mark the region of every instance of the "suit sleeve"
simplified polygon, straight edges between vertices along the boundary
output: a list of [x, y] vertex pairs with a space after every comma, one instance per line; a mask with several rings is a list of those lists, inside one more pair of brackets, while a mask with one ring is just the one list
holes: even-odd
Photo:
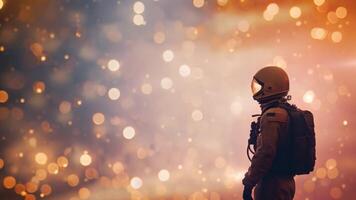
[[278, 142], [279, 134], [281, 127], [282, 123], [287, 123], [288, 114], [278, 109], [281, 108], [273, 108], [266, 111], [261, 118], [261, 133], [258, 137], [257, 146], [256, 152], [252, 159], [251, 164], [243, 180], [243, 184], [249, 186], [254, 187], [266, 174], [271, 168], [276, 154]]

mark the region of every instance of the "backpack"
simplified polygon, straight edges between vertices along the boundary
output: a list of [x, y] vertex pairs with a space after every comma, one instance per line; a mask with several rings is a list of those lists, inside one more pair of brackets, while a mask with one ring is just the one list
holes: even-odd
[[285, 104], [280, 104], [279, 107], [284, 108], [288, 113], [289, 117], [288, 132], [290, 136], [290, 143], [291, 141], [290, 150], [290, 156], [291, 154], [290, 163], [291, 169], [293, 174], [298, 175], [308, 174], [314, 170], [315, 163], [316, 159], [316, 143], [314, 127], [314, 120], [313, 115], [310, 111], [298, 109], [295, 105]]

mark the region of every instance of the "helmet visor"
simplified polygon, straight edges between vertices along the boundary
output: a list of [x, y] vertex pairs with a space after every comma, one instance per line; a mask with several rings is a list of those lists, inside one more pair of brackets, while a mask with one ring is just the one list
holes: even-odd
[[257, 82], [255, 78], [254, 78], [251, 83], [251, 88], [253, 95], [257, 94], [262, 88], [262, 85]]

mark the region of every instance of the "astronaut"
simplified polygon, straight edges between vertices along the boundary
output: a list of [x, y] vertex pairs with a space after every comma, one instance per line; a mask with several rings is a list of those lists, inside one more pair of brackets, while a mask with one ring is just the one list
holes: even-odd
[[289, 90], [289, 79], [287, 74], [282, 68], [271, 66], [260, 69], [254, 76], [251, 85], [253, 97], [260, 105], [262, 112], [259, 122], [259, 126], [260, 133], [257, 138], [257, 142], [255, 146], [256, 151], [251, 161], [251, 165], [248, 170], [242, 182], [244, 186], [243, 195], [244, 200], [252, 200], [252, 191], [254, 187], [254, 200], [289, 200], [293, 199], [295, 192], [295, 187], [294, 174], [290, 172], [289, 154], [288, 147], [288, 128], [289, 116], [287, 110], [277, 106], [283, 104], [287, 104], [287, 97]]

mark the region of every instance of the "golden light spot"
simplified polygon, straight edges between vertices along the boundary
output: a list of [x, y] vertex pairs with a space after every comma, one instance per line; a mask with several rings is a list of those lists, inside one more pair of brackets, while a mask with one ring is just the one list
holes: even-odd
[[59, 110], [62, 114], [66, 114], [70, 112], [71, 112], [71, 103], [67, 101], [62, 101], [59, 106]]
[[196, 8], [200, 8], [204, 6], [205, 0], [193, 0], [193, 4]]
[[63, 156], [61, 156], [57, 158], [57, 163], [59, 167], [66, 168], [68, 166], [68, 162], [69, 163], [67, 158]]
[[26, 188], [27, 192], [31, 193], [35, 193], [38, 189], [38, 183], [33, 182], [31, 181], [32, 182], [27, 182], [26, 184]]
[[159, 171], [158, 176], [159, 180], [163, 182], [165, 182], [169, 180], [170, 178], [170, 174], [168, 170], [164, 169], [163, 169]]
[[131, 139], [134, 138], [134, 137], [136, 133], [135, 134], [135, 129], [133, 127], [129, 126], [128, 126], [124, 128], [123, 131], [123, 137], [127, 139]]
[[144, 94], [148, 95], [152, 93], [152, 85], [147, 83], [143, 83], [145, 84], [142, 84], [141, 88], [141, 92]]
[[168, 90], [172, 88], [173, 84], [172, 78], [171, 80], [169, 77], [166, 77], [160, 80], [162, 81], [160, 83], [162, 88]]
[[8, 189], [12, 189], [16, 184], [16, 179], [14, 177], [10, 176], [6, 176], [3, 180], [3, 184], [4, 188]]
[[336, 24], [337, 23], [339, 19], [336, 14], [337, 13], [333, 11], [329, 11], [331, 12], [328, 12], [327, 17], [328, 21], [333, 24]]
[[325, 2], [325, 0], [314, 0], [314, 4], [318, 6], [320, 6], [324, 4]]
[[33, 91], [38, 94], [40, 94], [44, 92], [45, 90], [45, 83], [41, 81], [38, 81], [34, 83], [33, 86]]
[[325, 29], [318, 27], [316, 27], [312, 29], [311, 32], [311, 36], [313, 39], [322, 40], [326, 37], [327, 33]]
[[153, 40], [154, 38], [154, 41], [158, 44], [162, 44], [165, 40], [165, 33], [161, 32], [156, 32], [154, 35]]
[[327, 171], [327, 175], [329, 179], [333, 179], [337, 178], [339, 174], [339, 170], [335, 167], [336, 168], [333, 168]]
[[267, 21], [272, 21], [274, 17], [275, 16], [269, 13], [271, 12], [268, 12], [267, 10], [263, 12], [263, 18]]
[[4, 5], [4, 4], [3, 0], [0, 0], [0, 9], [2, 9]]
[[80, 199], [88, 199], [90, 197], [91, 193], [89, 189], [85, 187], [81, 187], [83, 188], [79, 189], [78, 194]]
[[43, 54], [40, 58], [41, 61], [43, 62], [47, 60], [47, 57], [44, 55]]
[[120, 65], [119, 61], [115, 60], [116, 59], [111, 59], [110, 61], [109, 59], [107, 66], [109, 70], [114, 72], [119, 70], [120, 69]]
[[174, 58], [174, 54], [172, 50], [165, 50], [162, 55], [163, 60], [166, 62], [171, 62]]
[[76, 30], [75, 35], [77, 38], [81, 38], [82, 37], [82, 33], [78, 31], [77, 32]]
[[217, 4], [220, 6], [224, 6], [228, 4], [227, 3], [230, 1], [228, 0], [217, 0]]
[[59, 170], [59, 167], [56, 163], [52, 162], [53, 163], [49, 163], [47, 167], [47, 169], [50, 175], [51, 174], [58, 174]]
[[38, 169], [36, 172], [36, 173], [35, 177], [39, 180], [42, 181], [46, 179], [47, 177], [47, 171], [43, 169]]
[[0, 158], [0, 168], [1, 170], [4, 166], [4, 160]]
[[146, 23], [143, 16], [139, 14], [135, 14], [137, 15], [134, 15], [133, 19], [133, 23], [138, 26], [145, 25]]
[[133, 6], [133, 11], [137, 14], [142, 14], [144, 12], [145, 8], [144, 4], [140, 1], [136, 1]]
[[7, 101], [9, 97], [7, 92], [3, 90], [0, 90], [0, 103], [3, 103], [7, 102]]
[[76, 174], [72, 174], [67, 177], [67, 182], [69, 186], [74, 187], [78, 185], [79, 183], [79, 179], [77, 175]]
[[133, 177], [130, 181], [130, 183], [131, 187], [135, 189], [140, 189], [138, 188], [142, 187], [143, 183], [142, 179], [141, 179], [138, 177]]
[[120, 162], [115, 162], [112, 167], [112, 169], [115, 174], [119, 174], [123, 172], [124, 171], [124, 167], [122, 163]]
[[289, 13], [292, 18], [297, 19], [301, 16], [302, 13], [300, 8], [296, 6], [294, 6], [290, 9]]
[[191, 115], [192, 119], [195, 121], [201, 121], [203, 118], [203, 113], [199, 110], [194, 110]]
[[324, 168], [320, 168], [318, 169], [317, 169], [316, 173], [316, 177], [320, 179], [324, 179], [327, 175], [327, 170]]
[[343, 123], [344, 126], [347, 126], [348, 125], [348, 121], [346, 120], [344, 120]]
[[89, 166], [91, 164], [92, 160], [91, 156], [86, 152], [84, 152], [80, 157], [80, 163], [84, 166]]
[[303, 96], [303, 101], [306, 103], [310, 104], [314, 101], [315, 95], [313, 91], [312, 90], [308, 90], [308, 92], [307, 90]]
[[342, 190], [338, 187], [333, 187], [330, 191], [330, 193], [329, 193], [332, 198], [335, 199], [339, 199], [341, 198], [343, 194]]
[[[5, 47], [1, 45], [0, 48], [0, 52], [4, 52], [5, 51]], [[1, 9], [1, 8], [0, 7], [0, 9]]]
[[179, 68], [179, 72], [182, 77], [187, 77], [191, 74], [191, 70], [189, 66], [187, 65], [181, 65]]
[[55, 34], [54, 33], [50, 33], [49, 37], [52, 39], [55, 38]]
[[35, 160], [38, 164], [43, 165], [45, 165], [46, 164], [48, 159], [46, 154], [42, 152], [40, 152], [35, 155]]
[[265, 11], [263, 12], [263, 16], [266, 21], [270, 21], [273, 20], [274, 16], [278, 14], [279, 10], [279, 6], [275, 3], [270, 3], [267, 7]]
[[97, 112], [99, 113], [95, 113], [92, 117], [92, 120], [94, 124], [99, 125], [103, 124], [105, 120], [105, 118], [104, 114]]
[[110, 90], [109, 88], [108, 95], [111, 100], [118, 100], [121, 94], [119, 89], [115, 88], [111, 88]]
[[233, 102], [230, 106], [230, 110], [232, 114], [236, 115], [240, 115], [242, 111], [243, 107], [241, 103], [237, 101]]
[[334, 43], [338, 43], [341, 42], [342, 38], [342, 33], [338, 31], [336, 31], [331, 34], [331, 38]]
[[52, 190], [51, 186], [48, 184], [43, 184], [40, 189], [42, 195], [43, 194], [45, 196], [47, 196], [51, 194]]
[[65, 54], [64, 57], [65, 60], [67, 60], [71, 57], [67, 54]]
[[344, 7], [341, 6], [337, 8], [336, 11], [336, 16], [341, 19], [345, 18], [347, 15], [347, 9]]

